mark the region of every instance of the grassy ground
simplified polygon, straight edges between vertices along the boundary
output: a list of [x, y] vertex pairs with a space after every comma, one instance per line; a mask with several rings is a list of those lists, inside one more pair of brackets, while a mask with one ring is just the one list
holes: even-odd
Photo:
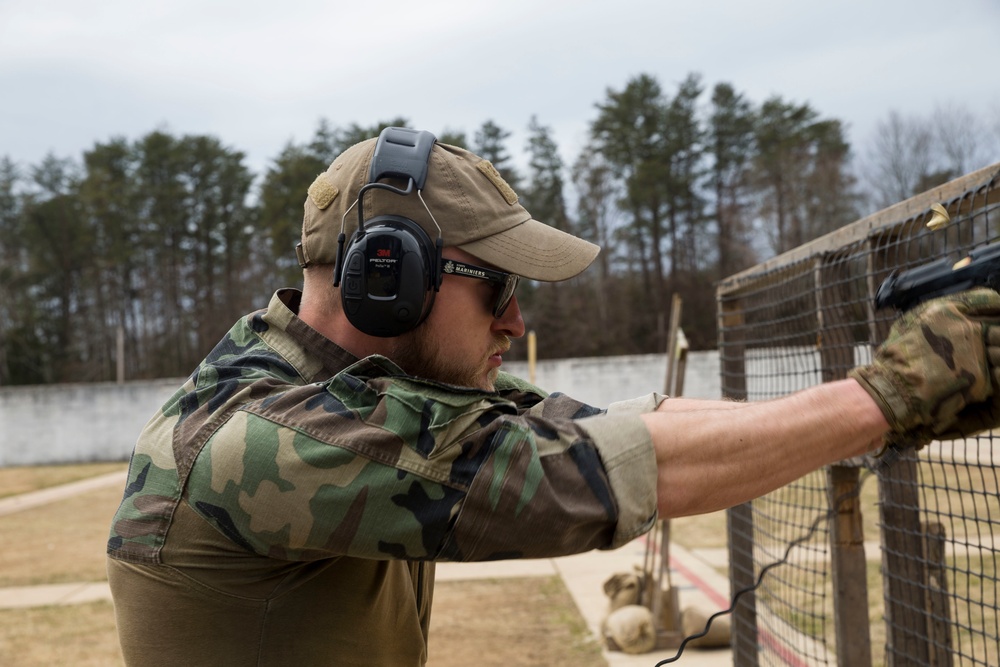
[[591, 636], [560, 577], [545, 578], [499, 579], [439, 583], [435, 588], [429, 645], [429, 666], [434, 667], [510, 667], [606, 667], [598, 641]]
[[83, 581], [93, 582], [106, 580], [105, 551], [111, 519], [122, 497], [122, 489], [116, 485], [84, 493], [69, 499], [0, 517], [0, 530], [6, 543], [18, 545], [16, 549], [0, 548], [0, 587]]
[[[81, 581], [100, 582], [106, 579], [104, 553], [110, 520], [123, 493], [117, 485], [88, 492], [69, 499], [0, 517], [0, 531], [6, 544], [17, 544], [16, 548], [0, 548], [0, 587]], [[0, 610], [0, 664], [27, 667], [70, 664], [82, 667], [102, 667], [122, 664], [116, 636], [113, 608], [109, 601], [80, 605], [9, 610]], [[34, 491], [107, 473], [126, 470], [125, 463], [0, 468], [0, 495], [7, 496]]]
[[723, 548], [727, 546], [727, 524], [725, 510], [709, 514], [671, 519], [670, 524], [670, 534], [671, 542], [679, 544], [687, 549], [708, 548]]
[[[557, 577], [479, 581], [443, 582], [436, 587], [430, 637], [430, 667], [457, 667], [472, 664], [484, 667], [515, 665], [527, 667], [606, 667], [599, 644], [592, 638], [561, 579]], [[116, 485], [81, 494], [66, 500], [0, 517], [0, 533], [4, 547], [0, 549], [0, 587], [83, 581], [105, 581], [105, 547], [110, 521], [123, 491]], [[4, 667], [45, 667], [69, 664], [80, 667], [121, 665], [112, 603], [98, 602], [80, 605], [0, 611], [0, 664]], [[31, 491], [125, 468], [123, 464], [101, 465], [0, 469], [0, 487]]]
[[21, 466], [5, 468], [0, 468], [0, 498], [26, 493], [116, 471], [123, 471], [127, 468], [127, 464], [121, 463], [96, 463], [80, 465], [39, 466]]
[[117, 641], [113, 608], [111, 602], [97, 602], [88, 604], [60, 607], [47, 607], [18, 610], [0, 610], [0, 664], [11, 667], [43, 667], [59, 665], [72, 665], [76, 667], [114, 667], [123, 664]]

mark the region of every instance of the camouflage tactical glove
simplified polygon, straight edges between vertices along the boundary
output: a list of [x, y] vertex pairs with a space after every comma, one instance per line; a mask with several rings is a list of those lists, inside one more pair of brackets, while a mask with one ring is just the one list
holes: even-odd
[[926, 442], [935, 438], [943, 440], [957, 439], [974, 435], [1000, 426], [1000, 329], [999, 322], [995, 320], [991, 323], [984, 323], [987, 355], [990, 376], [994, 390], [992, 395], [987, 401], [968, 405], [958, 413], [951, 424], [939, 424], [937, 430], [927, 430], [913, 434], [916, 439]]
[[[999, 384], [988, 351], [990, 326], [985, 320], [1000, 320], [1000, 293], [983, 288], [928, 301], [901, 316], [893, 326], [871, 364], [853, 369], [849, 374], [864, 387], [880, 407], [892, 430], [889, 440], [909, 440], [913, 444], [925, 444], [935, 437], [967, 429], [983, 430], [996, 422], [1000, 409], [991, 398]], [[1000, 348], [996, 348], [996, 361], [1000, 361]]]

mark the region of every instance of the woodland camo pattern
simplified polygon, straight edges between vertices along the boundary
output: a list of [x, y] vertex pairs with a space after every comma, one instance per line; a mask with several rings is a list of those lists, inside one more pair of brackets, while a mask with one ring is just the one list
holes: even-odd
[[619, 509], [599, 453], [585, 426], [588, 418], [601, 419], [601, 411], [559, 394], [550, 395], [502, 372], [495, 392], [458, 388], [408, 376], [382, 356], [354, 360], [300, 322], [277, 294], [268, 308], [240, 320], [145, 428], [134, 450], [124, 497], [112, 525], [107, 551], [112, 558], [156, 565], [178, 503], [185, 502], [234, 543], [255, 554], [286, 560], [310, 560], [342, 555], [372, 559], [463, 560], [543, 557], [612, 546], [649, 528], [656, 509], [631, 535], [615, 535]]

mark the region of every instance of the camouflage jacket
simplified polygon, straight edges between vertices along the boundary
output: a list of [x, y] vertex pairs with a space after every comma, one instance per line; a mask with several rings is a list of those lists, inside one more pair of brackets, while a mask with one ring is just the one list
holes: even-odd
[[294, 313], [299, 293], [289, 290], [277, 293], [267, 308], [239, 321], [142, 432], [134, 451], [125, 495], [113, 522], [108, 548], [110, 557], [138, 563], [157, 563], [177, 505], [183, 501], [236, 545], [255, 553], [285, 560], [307, 560], [344, 555], [376, 559], [473, 560], [554, 556], [622, 545], [649, 529], [655, 517], [655, 466], [648, 433], [635, 413], [655, 407], [654, 399], [604, 413], [560, 394], [551, 395], [501, 372], [495, 392], [458, 388], [408, 376], [385, 357], [357, 360], [304, 324]]
[[654, 520], [656, 469], [649, 435], [636, 413], [656, 407], [656, 396], [602, 412], [561, 395], [551, 395], [502, 373], [495, 392], [459, 388], [410, 377], [385, 358], [356, 359], [295, 317], [299, 294], [291, 290], [278, 292], [266, 309], [241, 320], [143, 430], [133, 453], [124, 497], [110, 529], [108, 573], [125, 664], [147, 667], [186, 665], [424, 665], [427, 659], [435, 561], [553, 556], [622, 545], [647, 530]]

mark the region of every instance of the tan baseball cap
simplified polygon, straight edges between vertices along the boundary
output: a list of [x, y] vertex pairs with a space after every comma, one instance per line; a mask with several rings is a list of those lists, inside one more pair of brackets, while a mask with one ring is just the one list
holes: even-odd
[[[444, 246], [456, 246], [503, 271], [538, 281], [561, 281], [579, 274], [590, 265], [600, 251], [598, 246], [536, 220], [519, 204], [517, 195], [489, 162], [462, 148], [435, 142], [430, 155], [423, 199], [440, 228]], [[335, 264], [342, 220], [348, 243], [357, 226], [357, 207], [345, 215], [366, 183], [377, 139], [370, 139], [345, 150], [310, 186], [305, 204], [301, 244], [297, 249], [300, 265]], [[364, 212], [366, 221], [377, 215], [398, 215], [416, 222], [435, 240], [439, 230], [416, 194], [405, 196], [374, 188], [365, 193]], [[405, 187], [402, 179], [386, 179], [390, 183]]]

